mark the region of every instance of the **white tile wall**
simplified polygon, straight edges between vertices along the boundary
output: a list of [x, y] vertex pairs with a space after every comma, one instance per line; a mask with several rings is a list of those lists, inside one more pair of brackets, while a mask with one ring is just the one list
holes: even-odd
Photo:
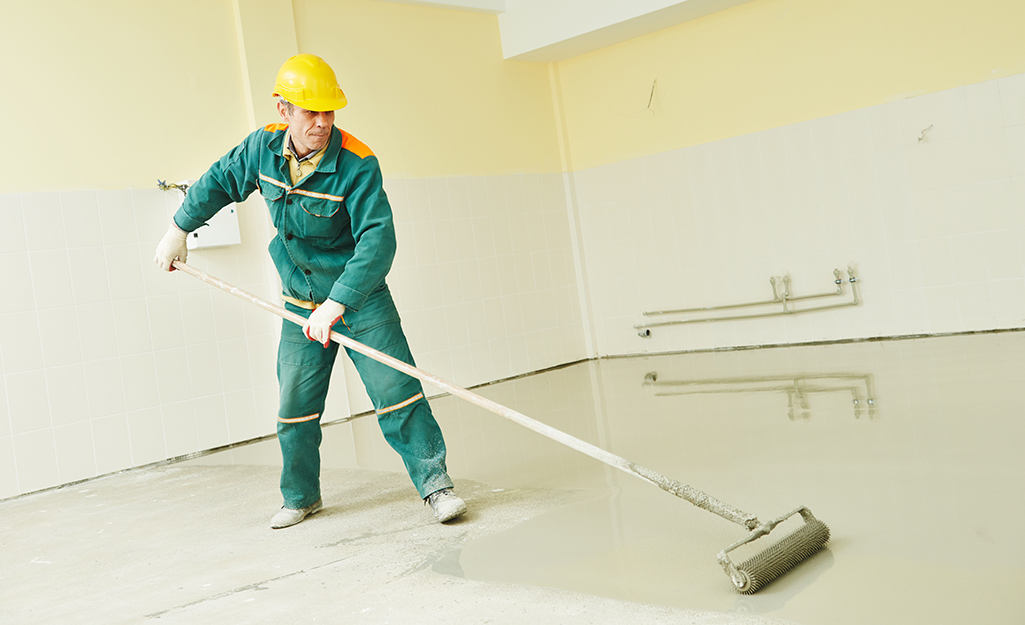
[[[388, 282], [403, 319], [403, 324], [419, 367], [455, 384], [467, 386], [532, 371], [584, 357], [582, 322], [574, 304], [577, 298], [565, 197], [560, 175], [525, 175], [386, 180], [385, 187], [395, 215], [399, 248]], [[361, 385], [350, 384], [350, 407], [355, 413], [371, 408]], [[348, 379], [356, 373], [347, 365]]]
[[20, 492], [28, 492], [48, 487], [60, 483], [57, 462], [53, 428], [35, 430], [22, 434], [16, 434], [13, 438], [14, 456], [17, 469], [18, 487]]
[[[599, 354], [618, 354], [920, 333], [937, 333], [1025, 326], [1025, 253], [1025, 75], [1017, 75], [671, 152], [574, 173]], [[768, 277], [790, 273], [794, 295], [830, 290], [832, 270], [852, 263], [858, 273], [863, 303], [857, 307], [783, 318], [684, 325], [654, 330], [651, 338], [641, 339], [631, 327], [645, 321], [642, 311], [757, 301], [771, 296]]]
[[86, 369], [82, 362], [67, 366], [55, 367], [48, 367], [45, 371], [45, 377], [51, 421], [55, 427], [90, 421], [90, 412], [83, 409], [84, 400], [88, 395], [88, 386]]
[[92, 440], [95, 452], [96, 462], [96, 473], [102, 475], [133, 466], [132, 457], [132, 446], [129, 434], [127, 412], [108, 417], [90, 420], [93, 436]]
[[210, 449], [228, 444], [230, 440], [225, 402], [223, 394], [215, 394], [193, 400], [193, 407], [195, 414], [197, 435], [199, 448], [204, 449]]
[[[3, 374], [0, 449], [11, 448], [6, 458], [18, 468], [10, 483], [0, 483], [0, 497], [21, 493], [273, 433], [278, 396], [274, 370], [279, 319], [186, 276], [162, 275], [151, 266], [152, 249], [166, 227], [173, 200], [155, 189], [48, 193], [0, 196], [1, 259], [7, 262], [0, 289], [24, 296], [4, 299], [0, 309], [0, 370]], [[464, 387], [584, 358], [583, 335], [561, 174], [387, 180], [386, 187], [396, 215], [400, 249], [389, 280], [420, 367]], [[190, 263], [273, 302], [278, 290], [264, 247], [268, 231], [262, 201], [253, 200], [239, 212], [245, 246], [190, 253]], [[330, 421], [371, 408], [357, 376], [345, 358], [334, 374], [326, 417]], [[47, 444], [51, 451], [33, 460], [22, 450]]]
[[133, 467], [160, 461], [169, 457], [164, 431], [160, 407], [146, 409], [126, 413], [131, 456]]
[[15, 496], [22, 492], [19, 488], [18, 483], [18, 471], [15, 459], [13, 441], [13, 437], [9, 436], [0, 436], [0, 498], [6, 498]]
[[5, 381], [7, 388], [7, 399], [9, 408], [11, 432], [15, 435], [51, 428], [49, 393], [44, 370], [38, 369], [33, 371], [5, 374]]
[[[277, 388], [267, 388], [267, 375], [273, 381], [273, 356], [277, 324], [248, 318], [235, 298], [211, 294], [210, 288], [184, 275], [163, 275], [151, 263], [153, 248], [166, 229], [175, 198], [156, 189], [17, 194], [0, 196], [0, 292], [0, 408], [0, 499], [268, 434], [273, 432]], [[241, 222], [250, 238], [238, 248], [192, 253], [189, 262], [265, 296], [273, 294], [265, 248], [265, 208], [258, 199], [244, 205]], [[258, 378], [250, 372], [251, 359], [271, 370]], [[240, 264], [257, 267], [240, 272]]]
[[54, 450], [57, 461], [58, 478], [61, 483], [68, 483], [92, 477], [97, 475], [96, 454], [93, 443], [92, 429], [88, 421], [55, 427], [53, 431]]

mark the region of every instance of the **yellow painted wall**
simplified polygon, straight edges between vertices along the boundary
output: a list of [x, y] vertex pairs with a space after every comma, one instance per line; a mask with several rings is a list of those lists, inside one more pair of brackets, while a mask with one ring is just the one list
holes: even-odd
[[174, 180], [197, 176], [247, 130], [239, 58], [231, 0], [178, 0], [171, 2], [152, 0], [33, 0], [29, 2], [0, 0], [0, 73], [3, 84], [0, 115], [4, 121], [4, 149], [0, 151], [0, 193], [75, 189], [154, 188], [158, 177]]
[[[553, 65], [563, 109], [561, 136], [557, 128], [548, 65], [503, 61], [497, 19], [490, 15], [366, 0], [0, 0], [0, 70], [4, 76], [4, 98], [0, 98], [7, 149], [0, 151], [0, 193], [77, 189], [152, 188], [157, 177], [171, 180], [197, 176], [253, 127], [268, 121], [273, 109], [260, 99], [273, 85], [264, 50], [297, 50], [325, 55], [334, 64], [351, 104], [338, 115], [337, 123], [362, 139], [379, 154], [386, 177], [560, 172], [560, 135], [574, 170], [697, 144], [1025, 71], [1025, 1], [982, 0], [967, 5], [959, 0], [761, 0]], [[273, 41], [266, 24], [283, 11], [294, 16]], [[262, 24], [248, 33], [240, 48], [236, 25]], [[652, 112], [647, 109], [653, 81], [658, 79]]]
[[503, 61], [497, 17], [492, 15], [367, 0], [293, 0], [299, 51], [322, 55], [333, 64], [350, 104], [336, 115], [336, 124], [362, 139], [379, 155], [385, 176], [474, 175], [553, 172], [561, 169], [547, 65]]
[[7, 149], [0, 151], [0, 193], [77, 189], [151, 188], [159, 177], [174, 180], [196, 177], [257, 125], [275, 121], [271, 95], [278, 62], [266, 58], [269, 50], [317, 53], [332, 62], [351, 104], [338, 115], [336, 123], [368, 143], [380, 157], [386, 177], [557, 172], [560, 166], [547, 66], [503, 61], [496, 16], [364, 0], [89, 0], [0, 0], [0, 71], [4, 77], [4, 97], [0, 99]]
[[[557, 67], [565, 113], [571, 169], [581, 169], [762, 130], [1025, 71], [1025, 3], [1020, 0], [983, 0], [967, 3], [960, 0], [756, 0], [750, 3], [559, 63]], [[657, 80], [654, 111], [647, 110], [652, 84]]]

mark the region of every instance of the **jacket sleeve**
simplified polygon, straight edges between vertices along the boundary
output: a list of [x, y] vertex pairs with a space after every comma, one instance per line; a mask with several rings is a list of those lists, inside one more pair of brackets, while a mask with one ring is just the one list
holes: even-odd
[[202, 226], [222, 208], [232, 202], [243, 202], [257, 187], [258, 170], [257, 172], [258, 137], [260, 130], [246, 138], [243, 142], [213, 164], [199, 180], [188, 188], [185, 199], [173, 218], [176, 225], [185, 232], [191, 232]]
[[384, 282], [394, 259], [396, 243], [392, 211], [382, 184], [382, 177], [376, 156], [369, 156], [361, 160], [345, 201], [350, 217], [355, 248], [353, 256], [345, 265], [344, 270], [331, 289], [329, 298], [355, 310], [359, 310], [373, 291]]

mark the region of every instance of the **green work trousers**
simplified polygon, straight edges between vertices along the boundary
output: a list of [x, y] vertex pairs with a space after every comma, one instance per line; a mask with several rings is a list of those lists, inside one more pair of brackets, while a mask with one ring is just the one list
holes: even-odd
[[[280, 400], [277, 430], [283, 461], [280, 486], [286, 508], [297, 509], [308, 506], [320, 499], [320, 445], [322, 438], [321, 423], [329, 382], [339, 345], [332, 341], [327, 347], [306, 338], [300, 326], [284, 320], [279, 345], [277, 368], [280, 391]], [[346, 348], [374, 406], [383, 435], [391, 447], [401, 456], [410, 477], [421, 498], [453, 485], [447, 473], [445, 441], [418, 380], [358, 353]], [[414, 361], [401, 328], [399, 316], [386, 285], [372, 293], [360, 311], [347, 310], [343, 319], [334, 325], [333, 330], [411, 365]], [[311, 311], [286, 303], [288, 310], [308, 317]]]

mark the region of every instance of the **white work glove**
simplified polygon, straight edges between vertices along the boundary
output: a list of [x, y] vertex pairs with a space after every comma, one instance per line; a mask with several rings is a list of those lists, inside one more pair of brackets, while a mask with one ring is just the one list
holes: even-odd
[[186, 262], [187, 258], [187, 247], [186, 243], [187, 233], [178, 228], [174, 222], [172, 222], [167, 232], [157, 246], [155, 254], [154, 261], [159, 268], [165, 271], [173, 271], [172, 262], [176, 258], [182, 262]]
[[309, 340], [320, 342], [326, 348], [330, 342], [330, 329], [341, 318], [345, 311], [345, 306], [332, 300], [328, 299], [312, 312], [303, 328], [303, 332]]

